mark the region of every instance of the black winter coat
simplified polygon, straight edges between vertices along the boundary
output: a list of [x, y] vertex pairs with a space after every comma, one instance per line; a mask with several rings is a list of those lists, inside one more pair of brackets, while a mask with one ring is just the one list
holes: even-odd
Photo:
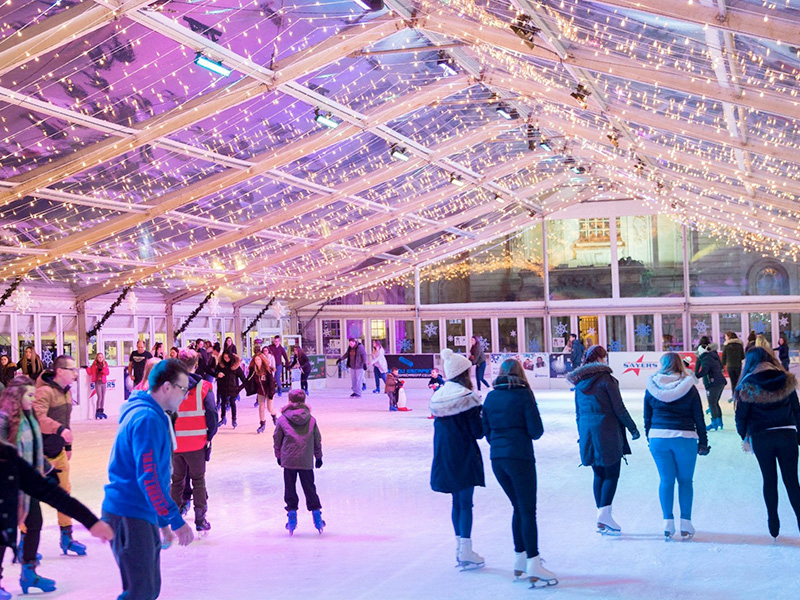
[[507, 458], [535, 461], [532, 441], [540, 438], [544, 432], [543, 426], [534, 395], [527, 383], [514, 376], [502, 376], [495, 380], [493, 390], [487, 395], [483, 405], [482, 420], [484, 434], [491, 447], [490, 459]]
[[611, 375], [612, 369], [603, 363], [592, 362], [578, 368], [570, 373], [566, 379], [575, 386], [575, 402], [581, 460], [584, 466], [611, 466], [620, 461], [623, 456], [631, 453], [625, 432], [625, 427], [633, 434], [638, 434], [638, 430], [622, 401], [618, 381]]
[[483, 430], [481, 420], [481, 407], [477, 406], [455, 415], [438, 417], [434, 420], [434, 448], [431, 472], [431, 487], [435, 492], [454, 493], [469, 487], [485, 486], [482, 457], [476, 440], [483, 437]]
[[698, 355], [695, 367], [695, 377], [702, 378], [705, 389], [707, 390], [721, 386], [725, 386], [727, 382], [723, 373], [722, 363], [716, 348], [716, 344], [710, 344], [707, 350]]
[[55, 482], [51, 482], [42, 476], [38, 471], [19, 456], [16, 448], [5, 443], [0, 443], [0, 480], [4, 483], [0, 488], [0, 546], [16, 548], [16, 535], [18, 524], [18, 507], [20, 491], [49, 505], [80, 522], [90, 530], [99, 520], [90, 510], [77, 500], [73, 498]]
[[[216, 369], [217, 377], [217, 395], [221, 398], [225, 397], [229, 398], [238, 396], [240, 390], [244, 387], [246, 380], [239, 358], [235, 356], [230, 363], [220, 359]], [[221, 373], [222, 377], [218, 377]]]
[[723, 350], [722, 361], [728, 369], [735, 368], [741, 369], [745, 356], [744, 342], [737, 338], [735, 339], [726, 341], [723, 346]]
[[796, 376], [773, 366], [768, 366], [762, 370], [752, 372], [741, 381], [736, 390], [737, 399], [735, 417], [737, 431], [742, 438], [762, 434], [773, 428], [795, 426], [800, 433], [800, 405], [798, 401]]
[[295, 364], [298, 364], [303, 373], [307, 376], [309, 375], [312, 369], [311, 363], [306, 353], [302, 349], [298, 349], [297, 354], [293, 354], [292, 360], [289, 366], [290, 369], [294, 367]]

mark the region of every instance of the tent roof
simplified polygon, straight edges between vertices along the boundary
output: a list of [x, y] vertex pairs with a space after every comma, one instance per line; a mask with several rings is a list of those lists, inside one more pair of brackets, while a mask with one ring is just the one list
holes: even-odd
[[[69, 283], [82, 300], [135, 284], [160, 289], [173, 302], [220, 287], [241, 304], [272, 295], [312, 299], [329, 298], [522, 229], [565, 206], [595, 199], [601, 186], [619, 198], [643, 200], [685, 224], [783, 258], [797, 258], [800, 49], [791, 45], [800, 24], [800, 7], [788, 0], [764, 4], [759, 0], [597, 0], [386, 0], [383, 10], [376, 3], [347, 0], [155, 0], [20, 1], [0, 6], [0, 239], [1, 277]], [[223, 78], [194, 64], [199, 54], [233, 70]], [[332, 130], [316, 122], [317, 113], [340, 123]]]

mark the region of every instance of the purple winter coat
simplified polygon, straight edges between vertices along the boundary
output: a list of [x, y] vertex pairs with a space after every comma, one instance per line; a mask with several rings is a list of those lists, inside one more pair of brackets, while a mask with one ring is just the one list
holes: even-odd
[[301, 470], [313, 470], [315, 458], [322, 458], [322, 452], [321, 435], [315, 419], [311, 416], [310, 409], [305, 403], [290, 403], [281, 408], [282, 415], [278, 418], [273, 436], [275, 456], [280, 460], [282, 468]]

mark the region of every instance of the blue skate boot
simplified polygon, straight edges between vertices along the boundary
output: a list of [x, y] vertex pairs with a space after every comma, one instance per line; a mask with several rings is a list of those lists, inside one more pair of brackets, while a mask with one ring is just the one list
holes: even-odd
[[312, 515], [315, 528], [318, 530], [319, 534], [322, 534], [323, 530], [326, 525], [325, 521], [322, 518], [321, 514], [321, 510], [313, 510]]
[[297, 527], [297, 510], [291, 510], [287, 512], [288, 520], [285, 527], [291, 536], [294, 531]]
[[20, 585], [24, 594], [28, 594], [31, 587], [38, 588], [43, 593], [55, 591], [56, 589], [56, 583], [54, 580], [45, 578], [38, 575], [35, 570], [35, 565], [31, 564], [24, 564], [22, 568], [20, 580]]
[[86, 556], [86, 546], [83, 544], [72, 539], [72, 526], [61, 527], [61, 533], [60, 546], [63, 554], [67, 555], [69, 551], [73, 552], [78, 556]]

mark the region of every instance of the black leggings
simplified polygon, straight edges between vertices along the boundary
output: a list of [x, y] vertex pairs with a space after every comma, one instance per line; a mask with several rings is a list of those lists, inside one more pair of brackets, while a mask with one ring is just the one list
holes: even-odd
[[26, 532], [23, 545], [23, 555], [22, 560], [23, 564], [36, 564], [36, 555], [39, 547], [40, 537], [43, 521], [40, 502], [34, 498], [30, 498], [30, 507], [25, 522]]
[[612, 504], [617, 486], [621, 468], [621, 460], [612, 465], [606, 466], [592, 466], [594, 473], [593, 490], [597, 508], [601, 508]]
[[731, 383], [731, 391], [735, 390], [739, 380], [741, 373], [741, 366], [737, 367], [731, 367], [727, 367], [727, 368]]
[[781, 475], [790, 502], [800, 527], [800, 484], [798, 480], [798, 455], [797, 432], [792, 429], [776, 429], [752, 436], [752, 449], [758, 461], [763, 480], [763, 495], [767, 510], [769, 531], [773, 537], [777, 537], [779, 530], [778, 505], [778, 486], [777, 467], [780, 467]]
[[232, 420], [236, 421], [237, 416], [236, 403], [236, 397], [231, 397], [223, 396], [221, 399], [221, 417], [223, 420], [226, 416], [226, 410], [229, 404]]
[[712, 418], [717, 419], [721, 419], [722, 415], [719, 403], [720, 398], [723, 392], [725, 386], [723, 385], [706, 389], [708, 403]]

